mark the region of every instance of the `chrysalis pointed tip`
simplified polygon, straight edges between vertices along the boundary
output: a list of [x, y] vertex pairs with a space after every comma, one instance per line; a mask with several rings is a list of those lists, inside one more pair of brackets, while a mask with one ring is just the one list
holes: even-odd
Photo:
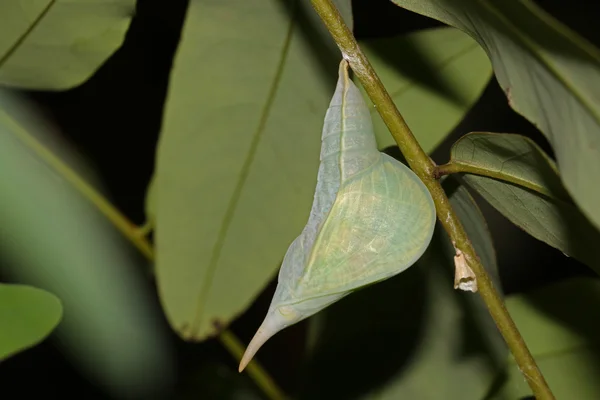
[[254, 344], [254, 338], [253, 338], [243, 355], [238, 368], [238, 372], [242, 372], [250, 362], [258, 350]]
[[250, 360], [245, 360], [243, 357], [242, 360], [241, 360], [238, 368], [238, 372], [240, 373], [244, 370], [247, 365], [249, 361]]
[[239, 365], [238, 371], [242, 372], [265, 342], [281, 329], [282, 327], [277, 326], [270, 313], [265, 319], [248, 345]]

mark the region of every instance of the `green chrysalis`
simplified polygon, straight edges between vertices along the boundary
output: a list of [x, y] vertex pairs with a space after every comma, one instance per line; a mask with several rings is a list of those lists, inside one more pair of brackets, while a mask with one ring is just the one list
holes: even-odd
[[282, 264], [275, 293], [265, 319], [250, 343], [241, 361], [239, 371], [243, 369], [262, 345], [277, 332], [316, 313], [357, 289], [391, 277], [407, 269], [421, 257], [431, 240], [435, 224], [435, 207], [430, 194], [422, 182], [408, 167], [377, 149], [369, 111], [358, 89], [349, 78], [347, 62], [343, 60], [340, 65], [338, 83], [324, 121], [319, 171], [312, 209], [307, 224], [302, 232], [289, 247]]

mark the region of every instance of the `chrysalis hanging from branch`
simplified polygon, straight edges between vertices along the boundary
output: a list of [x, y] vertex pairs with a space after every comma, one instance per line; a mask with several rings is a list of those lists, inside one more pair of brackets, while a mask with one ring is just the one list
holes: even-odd
[[265, 342], [277, 332], [316, 313], [357, 289], [391, 277], [407, 269], [421, 257], [431, 240], [435, 224], [435, 205], [426, 187], [410, 169], [395, 159], [377, 150], [369, 111], [358, 89], [349, 78], [347, 61], [341, 61], [338, 83], [324, 121], [319, 172], [313, 204], [307, 225], [290, 246], [283, 261], [276, 290], [266, 317], [246, 350], [239, 367], [240, 372]]

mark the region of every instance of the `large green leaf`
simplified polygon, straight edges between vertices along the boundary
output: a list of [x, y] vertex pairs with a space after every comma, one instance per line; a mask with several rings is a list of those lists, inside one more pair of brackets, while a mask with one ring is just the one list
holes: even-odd
[[111, 54], [121, 45], [135, 10], [135, 0], [92, 1], [88, 0], [0, 0], [0, 84], [30, 89], [41, 89], [50, 90], [65, 89], [78, 85], [90, 77]]
[[[310, 357], [306, 367], [302, 399], [397, 399], [444, 400], [448, 399], [477, 400], [483, 398], [507, 356], [505, 345], [478, 294], [453, 290], [454, 249], [448, 240], [444, 230], [439, 225], [431, 245], [416, 265], [394, 278], [359, 291], [310, 318]], [[458, 186], [453, 179], [446, 179], [444, 185], [486, 268], [495, 275], [496, 260], [490, 235], [480, 211], [464, 187]]]
[[463, 137], [453, 145], [451, 152], [451, 163], [459, 165], [464, 171], [488, 175], [480, 176], [473, 174], [464, 175], [465, 181], [511, 221], [536, 238], [585, 263], [600, 273], [600, 251], [597, 245], [600, 241], [600, 233], [588, 220], [574, 203], [564, 188], [553, 162], [533, 141], [521, 135], [485, 133], [471, 133]]
[[308, 217], [316, 183], [321, 131], [324, 117], [336, 80], [340, 53], [308, 1], [250, 0], [205, 1], [190, 2], [170, 81], [163, 127], [157, 153], [157, 164], [153, 186], [156, 210], [155, 236], [157, 256], [156, 272], [160, 297], [170, 324], [184, 339], [203, 340], [244, 310], [273, 277], [289, 244], [300, 232]]
[[51, 293], [31, 286], [10, 284], [0, 284], [0, 361], [17, 353], [33, 346], [40, 342], [53, 331], [60, 321], [62, 314], [62, 306], [60, 300]]
[[[152, 306], [151, 298], [142, 281], [143, 277], [134, 270], [139, 267], [129, 246], [89, 200], [97, 201], [98, 196], [90, 186], [78, 178], [73, 171], [83, 164], [77, 160], [72, 151], [58, 141], [48, 121], [41, 119], [22, 102], [2, 90], [0, 94], [0, 252], [4, 273], [14, 280], [50, 291], [61, 299], [64, 309], [64, 317], [57, 330], [57, 335], [64, 352], [88, 378], [105, 386], [119, 398], [125, 395], [146, 397], [168, 381], [170, 370], [170, 358], [164, 333], [160, 329], [161, 311]], [[50, 146], [64, 154], [71, 168], [49, 151]]]
[[[595, 400], [600, 398], [600, 337], [598, 333], [600, 325], [596, 312], [600, 306], [600, 280], [585, 278], [574, 278], [551, 285], [526, 294], [512, 296], [507, 299], [507, 306], [523, 337], [557, 399]], [[506, 381], [492, 398], [498, 400], [512, 400], [531, 395], [530, 390], [511, 356], [506, 373]]]
[[533, 4], [530, 0], [391, 0], [396, 4], [413, 11], [436, 19], [465, 31], [479, 42], [490, 58], [498, 81], [506, 93], [511, 107], [535, 124], [547, 137], [554, 149], [563, 182], [583, 211], [596, 225], [600, 227], [600, 186], [589, 183], [589, 177], [600, 176], [600, 85], [600, 52], [595, 48]]
[[[492, 71], [490, 63], [485, 53], [472, 38], [457, 29], [446, 27], [423, 30], [399, 37], [362, 41], [361, 46], [399, 109], [426, 152], [431, 152], [456, 126], [479, 97], [491, 77]], [[375, 109], [371, 111], [378, 144], [381, 148], [396, 145], [388, 129]]]

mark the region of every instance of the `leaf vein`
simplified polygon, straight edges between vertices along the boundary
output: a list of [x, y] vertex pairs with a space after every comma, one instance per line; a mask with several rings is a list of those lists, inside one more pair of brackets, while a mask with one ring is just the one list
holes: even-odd
[[30, 25], [8, 50], [0, 60], [0, 68], [4, 67], [3, 66], [8, 60], [17, 50], [38, 25], [45, 17], [53, 6], [57, 0], [51, 0], [46, 6], [39, 14], [34, 21]]

